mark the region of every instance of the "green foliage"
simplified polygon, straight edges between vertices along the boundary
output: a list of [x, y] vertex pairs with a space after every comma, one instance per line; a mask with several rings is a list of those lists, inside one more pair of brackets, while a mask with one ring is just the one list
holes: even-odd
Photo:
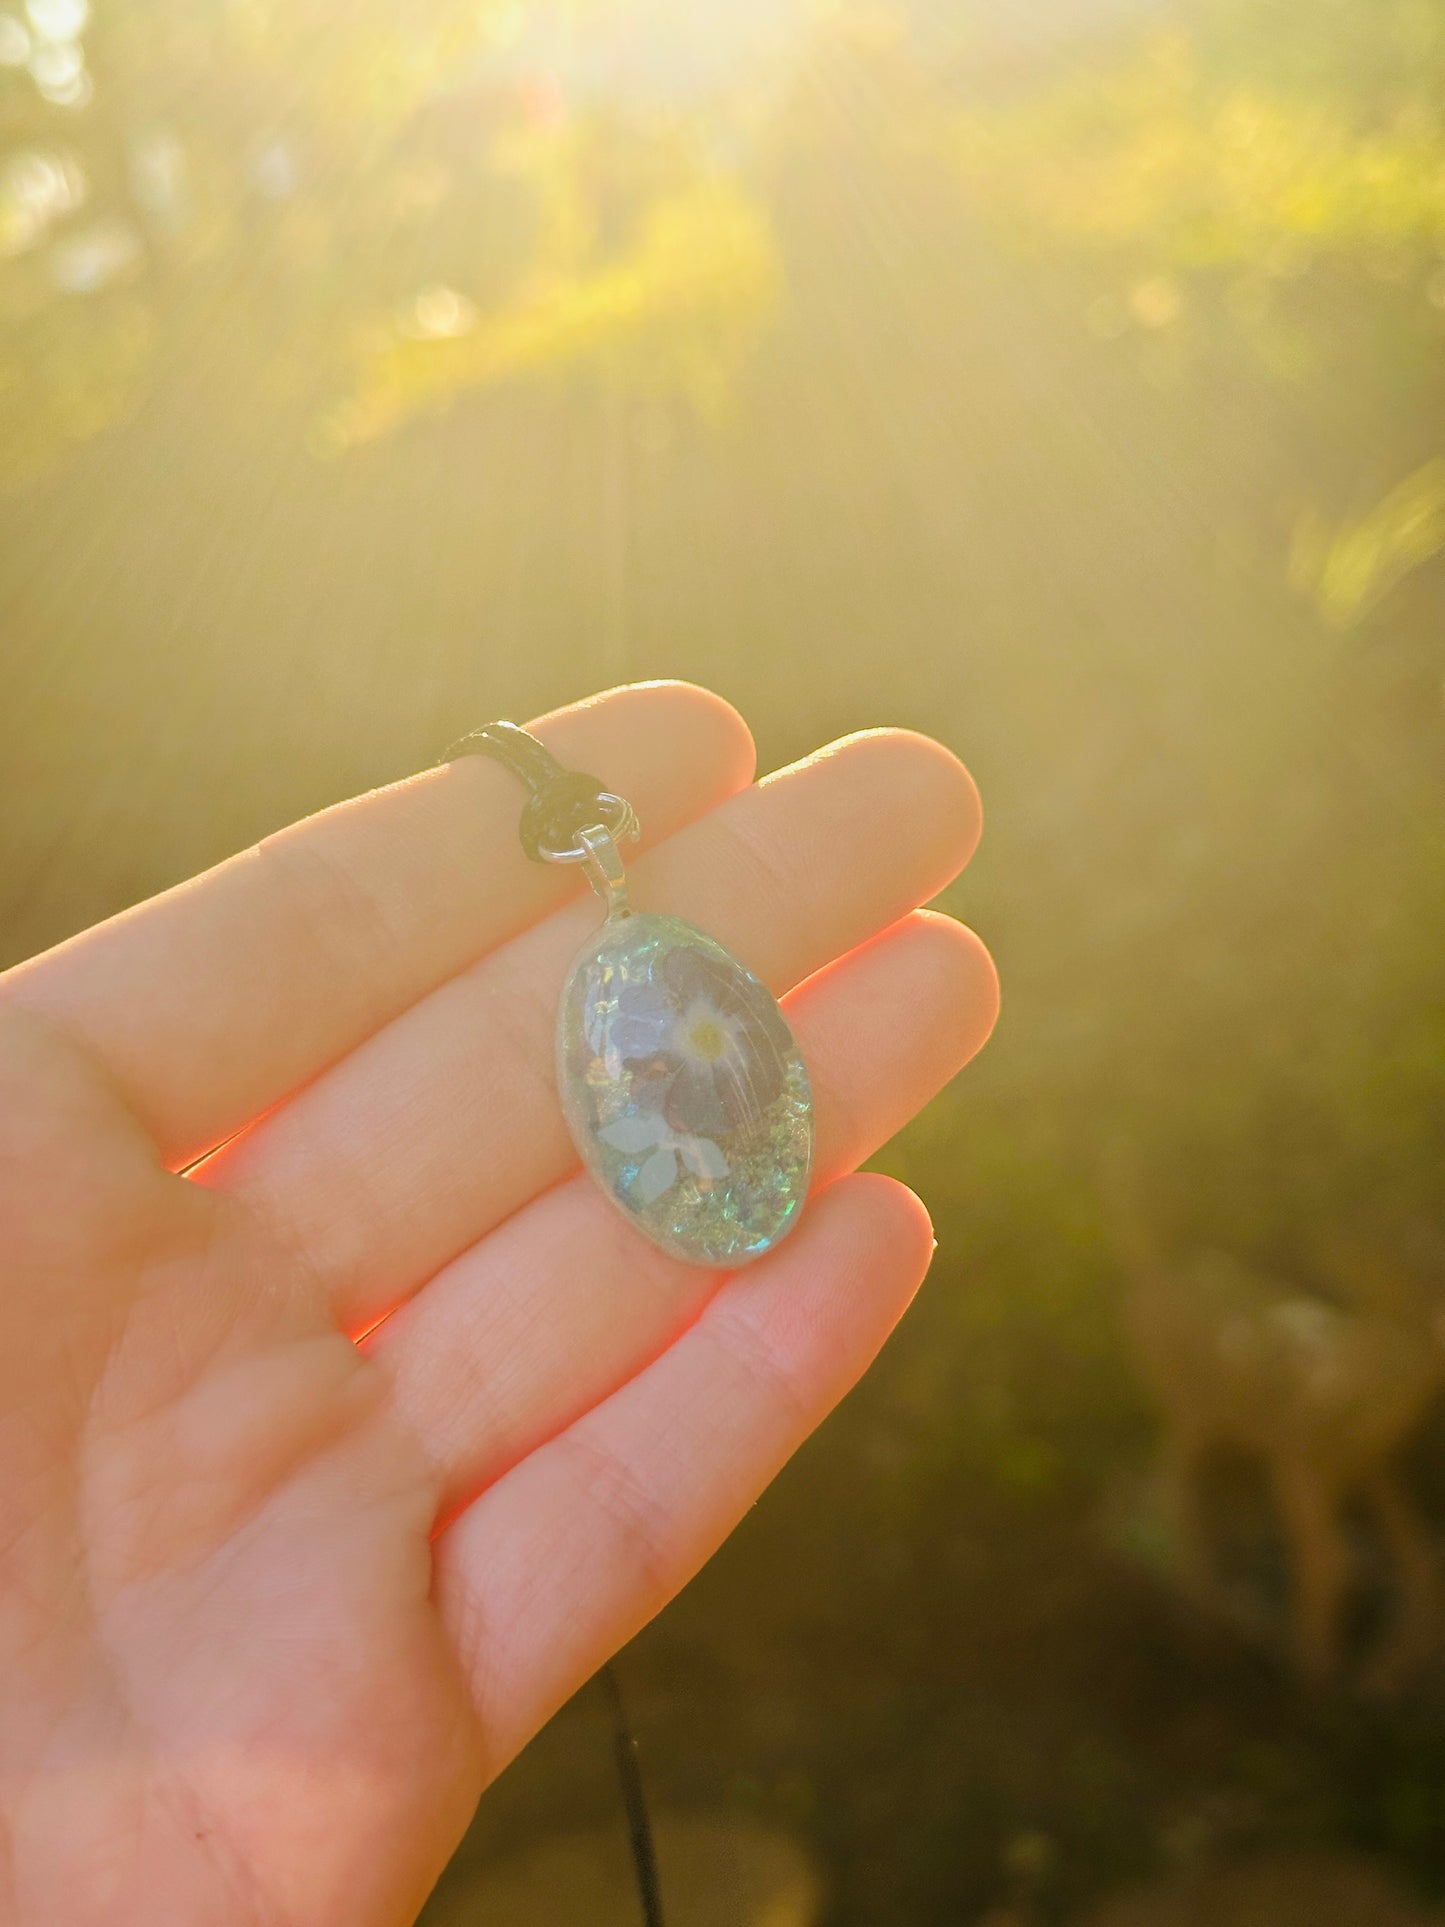
[[1367, 513], [1332, 530], [1317, 511], [1303, 514], [1295, 530], [1290, 573], [1295, 585], [1313, 596], [1326, 619], [1335, 627], [1348, 628], [1371, 610], [1414, 569], [1431, 561], [1445, 546], [1445, 458], [1436, 458], [1411, 473]]
[[[1151, 379], [1200, 386], [1217, 367], [1222, 344], [1235, 344], [1317, 408], [1326, 389], [1358, 379], [1362, 330], [1372, 342], [1389, 340], [1407, 389], [1416, 365], [1445, 354], [1445, 16], [1420, 0], [1325, 5], [1303, 23], [1287, 9], [1258, 9], [1212, 0], [1183, 24], [1145, 27], [1102, 69], [1084, 62], [1021, 96], [972, 103], [950, 116], [939, 138], [977, 202], [1017, 247], [1074, 252], [1089, 278], [1088, 323], [1104, 337], [1133, 337]], [[1432, 451], [1364, 508], [1307, 501], [1297, 514], [1290, 578], [1334, 627], [1348, 628], [1440, 549], [1440, 469]]]
[[[573, 372], [598, 375], [632, 394], [681, 395], [703, 415], [714, 415], [776, 301], [777, 265], [767, 222], [735, 184], [703, 180], [690, 189], [664, 195], [647, 208], [636, 236], [622, 252], [599, 258], [590, 237], [576, 248], [578, 222], [559, 221], [561, 246], [531, 267], [514, 299], [484, 315], [452, 289], [423, 290], [411, 315], [360, 340], [355, 389], [318, 423], [316, 446], [329, 452], [372, 438], [421, 410], [433, 410], [466, 391], [532, 373]], [[440, 310], [441, 326], [427, 323]]]
[[672, 397], [712, 414], [775, 304], [778, 267], [768, 220], [735, 173], [709, 159], [709, 130], [624, 112], [589, 94], [570, 100], [513, 46], [530, 16], [516, 6], [406, 7], [379, 0], [349, 9], [341, 29], [329, 4], [182, 7], [153, 0], [85, 18], [67, 49], [85, 68], [82, 98], [47, 102], [24, 66], [0, 70], [20, 139], [0, 137], [0, 392], [12, 403], [0, 471], [19, 481], [140, 406], [185, 363], [208, 381], [219, 358], [243, 433], [257, 388], [308, 406], [312, 451], [331, 455], [442, 406], [457, 393], [511, 379], [574, 374]]
[[[958, 158], [976, 184], [988, 183], [1014, 217], [1095, 248], [1137, 252], [1140, 259], [1186, 271], [1247, 267], [1285, 278], [1333, 255], [1396, 266], [1396, 250], [1409, 250], [1421, 267], [1433, 266], [1445, 238], [1445, 137], [1437, 90], [1445, 70], [1445, 39], [1430, 63], [1401, 73], [1387, 112], [1336, 87], [1318, 91], [1272, 85], [1251, 42], [1270, 30], [1261, 23], [1244, 43], [1235, 42], [1224, 72], [1205, 41], [1177, 29], [1149, 34], [1134, 57], [1103, 73], [1083, 71], [1030, 99], [971, 109], [954, 126]], [[1335, 42], [1341, 61], [1351, 51]]]

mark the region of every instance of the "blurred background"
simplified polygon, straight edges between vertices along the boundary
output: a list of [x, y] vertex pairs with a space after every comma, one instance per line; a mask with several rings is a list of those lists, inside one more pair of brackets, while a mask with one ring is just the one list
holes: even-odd
[[[769, 766], [846, 729], [893, 721], [941, 734], [975, 769], [990, 811], [984, 849], [948, 902], [990, 941], [1006, 982], [1005, 1021], [985, 1056], [884, 1157], [929, 1199], [942, 1243], [931, 1286], [876, 1371], [687, 1593], [620, 1662], [662, 1837], [672, 1919], [839, 1926], [1427, 1921], [1445, 1901], [1445, 1230], [1440, 1177], [1445, 1140], [1445, 13], [1434, 0], [535, 0], [0, 0], [0, 962], [15, 961], [320, 805], [427, 764], [461, 729], [639, 676], [695, 677], [743, 708]], [[439, 1923], [631, 1920], [605, 1704], [589, 1688], [491, 1794], [427, 1916]]]

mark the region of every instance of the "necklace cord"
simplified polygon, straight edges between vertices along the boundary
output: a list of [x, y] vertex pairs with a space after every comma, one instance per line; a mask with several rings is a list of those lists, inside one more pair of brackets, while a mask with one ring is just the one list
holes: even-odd
[[665, 1927], [653, 1836], [640, 1771], [637, 1742], [631, 1729], [615, 1668], [609, 1661], [600, 1671], [612, 1707], [615, 1760], [626, 1814], [644, 1927]]

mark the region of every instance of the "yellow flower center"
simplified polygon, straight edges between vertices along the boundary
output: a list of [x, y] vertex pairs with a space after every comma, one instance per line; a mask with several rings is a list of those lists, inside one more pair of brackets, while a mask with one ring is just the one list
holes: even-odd
[[727, 1043], [726, 1033], [712, 1017], [704, 1017], [691, 1026], [688, 1033], [689, 1044], [693, 1052], [705, 1063], [713, 1063], [723, 1054]]

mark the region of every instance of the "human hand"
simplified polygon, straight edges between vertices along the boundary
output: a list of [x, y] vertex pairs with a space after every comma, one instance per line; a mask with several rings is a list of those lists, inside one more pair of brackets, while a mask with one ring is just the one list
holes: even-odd
[[882, 1176], [844, 1176], [902, 1125], [984, 1042], [997, 1008], [994, 972], [979, 941], [950, 919], [916, 910], [967, 861], [980, 823], [973, 784], [936, 743], [895, 731], [849, 739], [753, 788], [747, 730], [722, 700], [683, 684], [619, 689], [536, 725], [564, 762], [595, 771], [635, 802], [651, 845], [632, 868], [636, 901], [696, 920], [781, 992], [815, 1087], [818, 1188], [796, 1232], [731, 1280], [678, 1263], [649, 1245], [577, 1171], [553, 1087], [551, 1037], [563, 970], [598, 915], [577, 874], [527, 863], [516, 842], [519, 792], [500, 768], [469, 758], [325, 812], [0, 979], [0, 1903], [24, 1926], [395, 1927], [416, 1913], [487, 1784], [561, 1702], [683, 1585], [874, 1354], [928, 1268], [931, 1227], [913, 1194]]

